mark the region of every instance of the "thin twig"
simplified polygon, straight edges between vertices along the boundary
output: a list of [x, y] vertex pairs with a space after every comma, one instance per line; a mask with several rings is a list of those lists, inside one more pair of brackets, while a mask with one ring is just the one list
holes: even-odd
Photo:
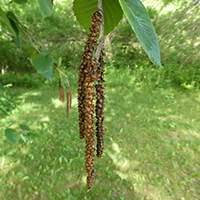
[[62, 72], [58, 67], [54, 66], [54, 69], [58, 70], [66, 79], [67, 77], [67, 75]]
[[98, 8], [96, 9], [101, 10], [103, 11], [102, 6], [102, 0], [98, 0]]
[[[26, 35], [27, 35], [32, 38], [35, 43], [34, 45], [33, 43], [30, 39], [30, 41], [32, 45], [37, 51], [39, 53], [41, 53], [41, 51], [36, 47], [40, 45], [39, 44], [35, 38], [33, 36], [27, 29], [14, 19], [10, 16], [7, 13], [7, 17], [9, 18], [17, 24], [25, 34]], [[69, 82], [67, 78], [67, 75], [62, 72], [58, 67], [54, 66], [54, 69], [58, 70], [65, 78], [67, 82], [68, 92], [69, 97], [70, 96], [70, 107], [71, 109], [72, 99], [72, 95], [70, 86]], [[101, 8], [102, 6], [102, 1], [100, 6]], [[69, 116], [69, 113], [68, 114]]]
[[98, 62], [99, 60], [99, 59], [102, 49], [104, 49], [104, 18], [103, 11], [102, 0], [98, 0], [98, 5], [97, 10], [101, 13], [102, 17], [101, 19], [102, 21], [100, 25], [100, 36], [99, 36], [97, 48], [95, 53], [94, 57]]
[[1, 125], [8, 129], [10, 128], [0, 122]]
[[67, 107], [68, 105], [67, 112], [67, 118], [69, 115], [68, 111], [69, 113], [69, 107], [71, 110], [72, 102], [72, 94], [69, 82], [66, 74], [63, 73], [58, 67], [54, 66], [54, 69], [58, 70], [63, 76], [66, 80], [67, 82], [67, 86], [68, 90], [67, 95]]
[[67, 117], [69, 117], [69, 113], [70, 103], [69, 98], [70, 94], [69, 96], [69, 89], [66, 95], [67, 97]]
[[[37, 46], [39, 46], [39, 43], [38, 42], [34, 37], [27, 29], [14, 19], [10, 16], [7, 14], [7, 17], [14, 21], [22, 30], [25, 34], [27, 34], [33, 39]], [[60, 69], [55, 66], [53, 67], [56, 68], [67, 80], [67, 75], [63, 73]], [[39, 49], [32, 43], [32, 40], [31, 42], [32, 44], [36, 49], [39, 53], [41, 53]]]
[[18, 22], [12, 18], [12, 17], [7, 14], [8, 19], [9, 18], [17, 24], [21, 29], [24, 33], [26, 35], [29, 37], [32, 37], [30, 38], [33, 39], [36, 44], [36, 46], [32, 41], [32, 40], [30, 40], [30, 41], [32, 45], [37, 51], [37, 52], [41, 53], [39, 49], [36, 47], [39, 46], [38, 42], [37, 41], [29, 31], [25, 28]]
[[23, 26], [9, 15], [7, 14], [6, 14], [8, 18], [9, 18], [15, 22], [22, 30], [29, 34], [36, 44], [39, 45], [37, 41], [29, 31]]
[[[10, 128], [0, 122], [0, 124], [6, 128], [6, 129], [10, 129]], [[22, 134], [24, 132], [20, 131], [17, 131], [17, 132]]]

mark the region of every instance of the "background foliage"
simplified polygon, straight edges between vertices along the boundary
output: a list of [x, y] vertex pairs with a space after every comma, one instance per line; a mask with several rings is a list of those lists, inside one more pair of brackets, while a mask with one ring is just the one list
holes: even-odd
[[[147, 9], [151, 18], [157, 34], [160, 46], [163, 69], [153, 65], [144, 51], [125, 17], [115, 29], [106, 38], [106, 65], [105, 69], [106, 89], [105, 128], [106, 129], [105, 144], [105, 153], [101, 160], [95, 159], [95, 167], [98, 172], [93, 190], [89, 192], [86, 191], [86, 179], [84, 167], [84, 142], [79, 141], [78, 130], [77, 93], [77, 74], [87, 33], [78, 23], [72, 11], [72, 0], [55, 0], [53, 16], [43, 19], [37, 4], [29, 0], [28, 4], [12, 5], [6, 4], [7, 0], [1, 0], [3, 8], [10, 7], [37, 40], [52, 54], [63, 58], [63, 70], [67, 74], [72, 90], [73, 98], [70, 118], [66, 119], [65, 102], [59, 102], [58, 83], [58, 78], [54, 78], [51, 82], [43, 75], [37, 73], [30, 61], [30, 40], [26, 37], [22, 37], [21, 48], [17, 48], [2, 23], [0, 29], [0, 82], [4, 85], [5, 91], [0, 84], [0, 181], [1, 185], [0, 194], [5, 199], [117, 199], [148, 199], [155, 200], [162, 199], [166, 200], [177, 199], [199, 199], [200, 170], [199, 166], [200, 142], [199, 132], [200, 128], [200, 103], [200, 71], [199, 62], [200, 42], [199, 37], [200, 9], [198, 1], [174, 0], [142, 1]], [[4, 132], [6, 128], [14, 129], [23, 135], [18, 140], [15, 148], [5, 139]], [[26, 124], [39, 135], [36, 140], [27, 142], [23, 137], [28, 137], [21, 128], [23, 124]]]
[[[158, 37], [161, 51], [162, 64], [164, 67], [164, 72], [158, 69], [158, 73], [164, 74], [164, 79], [177, 85], [183, 87], [199, 87], [199, 80], [200, 72], [198, 64], [199, 60], [199, 50], [200, 46], [198, 37], [199, 29], [199, 5], [197, 2], [185, 1], [169, 1], [165, 2], [160, 0], [155, 4], [150, 1], [143, 1], [150, 15]], [[71, 68], [76, 69], [80, 63], [80, 58], [84, 43], [87, 33], [78, 23], [72, 11], [72, 1], [57, 1], [54, 6], [54, 12], [53, 16], [43, 19], [37, 5], [33, 1], [26, 4], [18, 4], [11, 7], [15, 13], [19, 16], [19, 20], [25, 24], [34, 37], [51, 53], [56, 56], [62, 56], [64, 68]], [[145, 53], [126, 19], [124, 18], [116, 29], [108, 35], [106, 39], [107, 65], [117, 67], [126, 67], [132, 69], [143, 69], [151, 77], [152, 65]], [[0, 66], [2, 71], [12, 71], [17, 74], [21, 73], [36, 72], [32, 66], [29, 59], [30, 42], [28, 38], [24, 37], [21, 42], [21, 49], [16, 49], [16, 43], [10, 42], [10, 38], [2, 25], [0, 35], [0, 59], [1, 61]], [[8, 6], [4, 2], [4, 7]]]

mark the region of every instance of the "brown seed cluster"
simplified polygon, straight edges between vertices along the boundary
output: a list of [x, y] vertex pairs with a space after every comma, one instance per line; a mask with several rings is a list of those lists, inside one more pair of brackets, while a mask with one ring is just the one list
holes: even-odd
[[59, 79], [59, 99], [62, 101], [64, 101], [64, 90], [61, 83], [61, 79]]
[[[90, 33], [87, 40], [84, 52], [82, 56], [81, 64], [79, 67], [78, 92], [78, 101], [79, 121], [79, 125], [80, 137], [82, 140], [85, 136], [86, 142], [86, 149], [85, 153], [86, 157], [86, 170], [88, 174], [87, 181], [87, 185], [88, 189], [92, 188], [95, 177], [94, 164], [95, 138], [95, 117], [94, 115], [96, 110], [96, 115], [97, 120], [96, 122], [97, 130], [96, 134], [97, 138], [97, 156], [101, 157], [103, 149], [103, 137], [104, 133], [103, 122], [104, 93], [104, 86], [101, 84], [104, 82], [103, 75], [103, 71], [104, 73], [103, 66], [104, 64], [103, 57], [104, 54], [102, 50], [99, 61], [100, 63], [99, 65], [98, 62], [93, 56], [94, 50], [98, 40], [94, 37], [97, 37], [99, 33], [99, 26], [101, 22], [102, 15], [98, 10], [93, 14], [92, 21], [92, 26], [90, 29]], [[96, 99], [95, 94], [95, 87], [96, 89], [97, 100], [96, 103], [96, 109], [95, 108], [95, 104], [94, 100]], [[95, 81], [98, 83], [95, 86]]]
[[104, 92], [105, 86], [104, 88], [103, 82], [105, 82], [104, 77], [104, 67], [105, 63], [103, 60], [103, 56], [105, 55], [102, 50], [100, 56], [100, 58], [99, 63], [100, 61], [100, 65], [98, 65], [97, 70], [97, 82], [99, 82], [95, 85], [97, 97], [96, 106], [96, 116], [97, 120], [96, 123], [97, 129], [96, 133], [97, 139], [97, 157], [101, 157], [103, 152], [104, 146], [104, 128], [103, 123], [104, 117], [104, 113], [105, 91]]

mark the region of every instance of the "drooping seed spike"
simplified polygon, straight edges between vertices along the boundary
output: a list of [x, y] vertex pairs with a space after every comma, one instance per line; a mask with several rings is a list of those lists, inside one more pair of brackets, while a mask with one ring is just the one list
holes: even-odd
[[80, 139], [85, 137], [86, 141], [86, 149], [85, 153], [86, 159], [86, 170], [88, 174], [87, 181], [87, 185], [88, 189], [91, 189], [93, 185], [95, 175], [94, 166], [94, 162], [95, 140], [95, 115], [94, 117], [95, 109], [95, 102], [94, 104], [95, 97], [95, 93], [94, 89], [95, 85], [94, 81], [97, 79], [96, 73], [97, 65], [97, 61], [93, 57], [93, 52], [97, 43], [97, 39], [94, 37], [97, 37], [99, 33], [99, 25], [102, 20], [101, 12], [97, 11], [92, 15], [92, 26], [89, 31], [91, 32], [88, 36], [88, 40], [86, 41], [86, 45], [84, 49], [84, 52], [82, 56], [81, 64], [79, 67], [78, 91], [78, 103], [79, 119], [79, 123]]

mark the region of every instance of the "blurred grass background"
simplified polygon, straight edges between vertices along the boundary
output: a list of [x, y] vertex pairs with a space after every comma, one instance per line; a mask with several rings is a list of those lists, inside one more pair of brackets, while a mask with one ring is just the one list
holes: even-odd
[[[5, 27], [1, 26], [0, 37], [0, 65], [1, 69], [0, 80], [6, 87], [6, 91], [0, 93], [0, 107], [10, 115], [0, 112], [0, 198], [7, 200], [14, 199], [34, 200], [39, 199], [92, 199], [126, 199], [177, 200], [200, 199], [200, 163], [199, 159], [200, 149], [200, 98], [199, 85], [200, 81], [199, 54], [199, 4], [195, 2], [182, 0], [176, 1], [142, 1], [146, 7], [154, 24], [160, 45], [163, 69], [153, 66], [138, 41], [125, 18], [120, 23], [116, 29], [106, 37], [106, 59], [105, 76], [106, 96], [105, 119], [105, 151], [102, 158], [95, 158], [96, 179], [92, 191], [87, 191], [84, 153], [85, 141], [79, 139], [78, 126], [77, 93], [78, 68], [87, 35], [86, 31], [77, 23], [72, 11], [72, 1], [63, 0], [55, 1], [54, 14], [51, 18], [42, 19], [41, 13], [35, 3], [30, 1], [25, 5], [10, 6], [18, 15], [19, 20], [23, 22], [38, 41], [53, 55], [63, 57], [63, 69], [68, 76], [72, 91], [73, 99], [69, 118], [66, 118], [66, 102], [59, 102], [58, 79], [54, 77], [51, 83], [42, 75], [36, 73], [29, 60], [30, 41], [26, 38], [22, 38], [22, 49], [17, 49], [15, 44], [10, 42], [10, 38], [5, 31]], [[40, 137], [32, 143], [26, 143], [21, 139], [16, 146], [12, 146], [4, 136], [4, 132], [7, 127], [19, 130], [19, 124], [27, 124], [31, 129], [39, 131]], [[2, 4], [6, 9], [5, 0], [2, 0]]]

